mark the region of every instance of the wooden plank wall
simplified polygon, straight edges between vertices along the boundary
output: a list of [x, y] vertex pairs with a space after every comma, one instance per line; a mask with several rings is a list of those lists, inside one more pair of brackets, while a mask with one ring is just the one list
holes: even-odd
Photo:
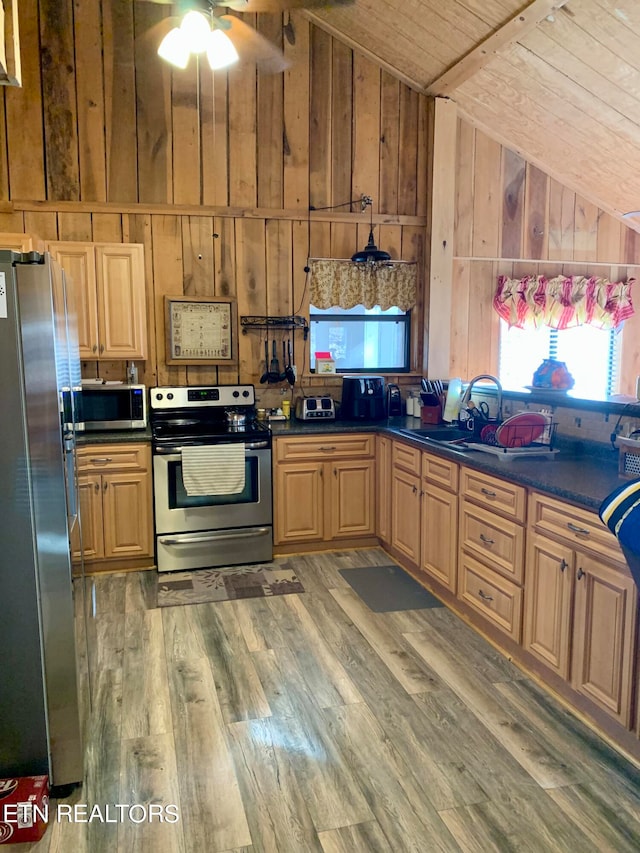
[[[143, 376], [147, 382], [257, 381], [262, 370], [264, 333], [240, 336], [240, 370], [168, 367], [164, 364], [164, 296], [169, 295], [231, 295], [237, 297], [239, 314], [305, 312], [308, 301], [304, 269], [308, 255], [344, 257], [365, 245], [369, 226], [358, 205], [311, 216], [308, 209], [340, 205], [364, 193], [374, 197], [377, 243], [398, 258], [424, 260], [427, 200], [427, 99], [295, 14], [242, 16], [283, 50], [292, 64], [284, 74], [264, 76], [245, 63], [215, 75], [205, 68], [174, 71], [157, 57], [153, 29], [169, 12], [171, 7], [127, 0], [24, 0], [20, 7], [26, 86], [3, 93], [0, 102], [0, 194], [14, 203], [15, 213], [0, 214], [0, 230], [33, 232], [44, 238], [144, 242], [153, 352]], [[422, 348], [414, 353], [420, 371]]]
[[[452, 283], [454, 311], [451, 316], [451, 346], [450, 375], [468, 378], [485, 372], [496, 373], [498, 368], [499, 320], [491, 305], [498, 274], [523, 275], [595, 274], [617, 280], [638, 276], [640, 260], [640, 235], [594, 205], [562, 185], [512, 151], [500, 145], [465, 121], [458, 119], [455, 239]], [[625, 325], [620, 392], [635, 395], [635, 378], [640, 370], [640, 312]]]

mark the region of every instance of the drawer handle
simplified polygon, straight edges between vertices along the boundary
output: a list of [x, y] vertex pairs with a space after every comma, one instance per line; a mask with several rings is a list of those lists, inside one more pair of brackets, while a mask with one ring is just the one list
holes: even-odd
[[584, 578], [585, 573], [580, 566], [577, 573], [577, 580], [580, 580], [583, 576]]
[[567, 528], [573, 532], [578, 533], [585, 535], [590, 535], [590, 530], [585, 528], [580, 527], [571, 523], [572, 522], [567, 522]]
[[481, 492], [485, 495], [489, 497], [495, 497], [497, 496], [495, 492], [488, 489], [482, 486], [481, 491]]
[[328, 452], [335, 451], [337, 447], [333, 446], [328, 446], [330, 447], [319, 447], [319, 451], [324, 452]]
[[107, 464], [112, 462], [114, 460], [110, 457], [105, 457], [101, 458], [91, 458], [90, 461], [93, 464], [97, 464], [102, 465]]
[[478, 593], [481, 598], [486, 601], [493, 601], [493, 597], [484, 593], [482, 590], [479, 590]]
[[482, 533], [480, 533], [479, 537], [482, 542], [489, 545], [495, 544], [493, 539], [487, 537]]

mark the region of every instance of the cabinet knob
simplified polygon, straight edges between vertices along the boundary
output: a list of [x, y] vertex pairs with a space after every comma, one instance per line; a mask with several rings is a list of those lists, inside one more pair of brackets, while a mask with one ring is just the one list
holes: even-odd
[[103, 353], [104, 351], [104, 345], [101, 344], [99, 349], [100, 353]]
[[334, 477], [338, 478], [337, 477], [337, 469], [334, 467], [333, 471], [334, 475]]
[[106, 492], [108, 487], [108, 483], [105, 481], [103, 484], [103, 491]]
[[561, 561], [560, 565], [560, 569], [563, 573], [565, 571], [568, 566], [568, 564], [563, 558]]
[[100, 485], [97, 481], [94, 485], [94, 488], [96, 492], [99, 492], [100, 490]]
[[94, 344], [92, 348], [92, 352], [97, 352], [98, 346]]
[[583, 576], [584, 578], [585, 573], [580, 566], [577, 573], [577, 579], [580, 580]]

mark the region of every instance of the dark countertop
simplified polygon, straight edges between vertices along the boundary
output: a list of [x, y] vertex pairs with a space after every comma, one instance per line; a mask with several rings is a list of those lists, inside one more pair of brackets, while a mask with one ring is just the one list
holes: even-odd
[[[509, 458], [508, 462], [490, 454], [472, 450], [465, 451], [455, 450], [439, 444], [410, 437], [398, 430], [405, 428], [420, 428], [420, 421], [414, 418], [397, 417], [374, 422], [348, 421], [339, 420], [321, 423], [292, 421], [271, 423], [274, 438], [286, 435], [325, 434], [351, 432], [370, 432], [387, 434], [462, 464], [544, 492], [592, 510], [597, 511], [604, 498], [626, 480], [618, 475], [618, 455], [605, 446], [593, 443], [558, 441], [559, 452], [552, 457]], [[441, 426], [442, 431], [446, 432], [447, 426]]]
[[149, 425], [146, 429], [142, 429], [103, 431], [82, 432], [76, 434], [76, 440], [77, 446], [100, 444], [123, 443], [150, 443], [152, 437]]

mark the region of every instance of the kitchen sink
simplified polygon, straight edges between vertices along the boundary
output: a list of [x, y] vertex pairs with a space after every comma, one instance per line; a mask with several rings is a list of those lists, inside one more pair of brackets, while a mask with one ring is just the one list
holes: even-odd
[[398, 431], [408, 436], [447, 445], [453, 444], [461, 450], [459, 443], [462, 440], [473, 440], [474, 436], [472, 431], [453, 427], [431, 428], [400, 428]]

